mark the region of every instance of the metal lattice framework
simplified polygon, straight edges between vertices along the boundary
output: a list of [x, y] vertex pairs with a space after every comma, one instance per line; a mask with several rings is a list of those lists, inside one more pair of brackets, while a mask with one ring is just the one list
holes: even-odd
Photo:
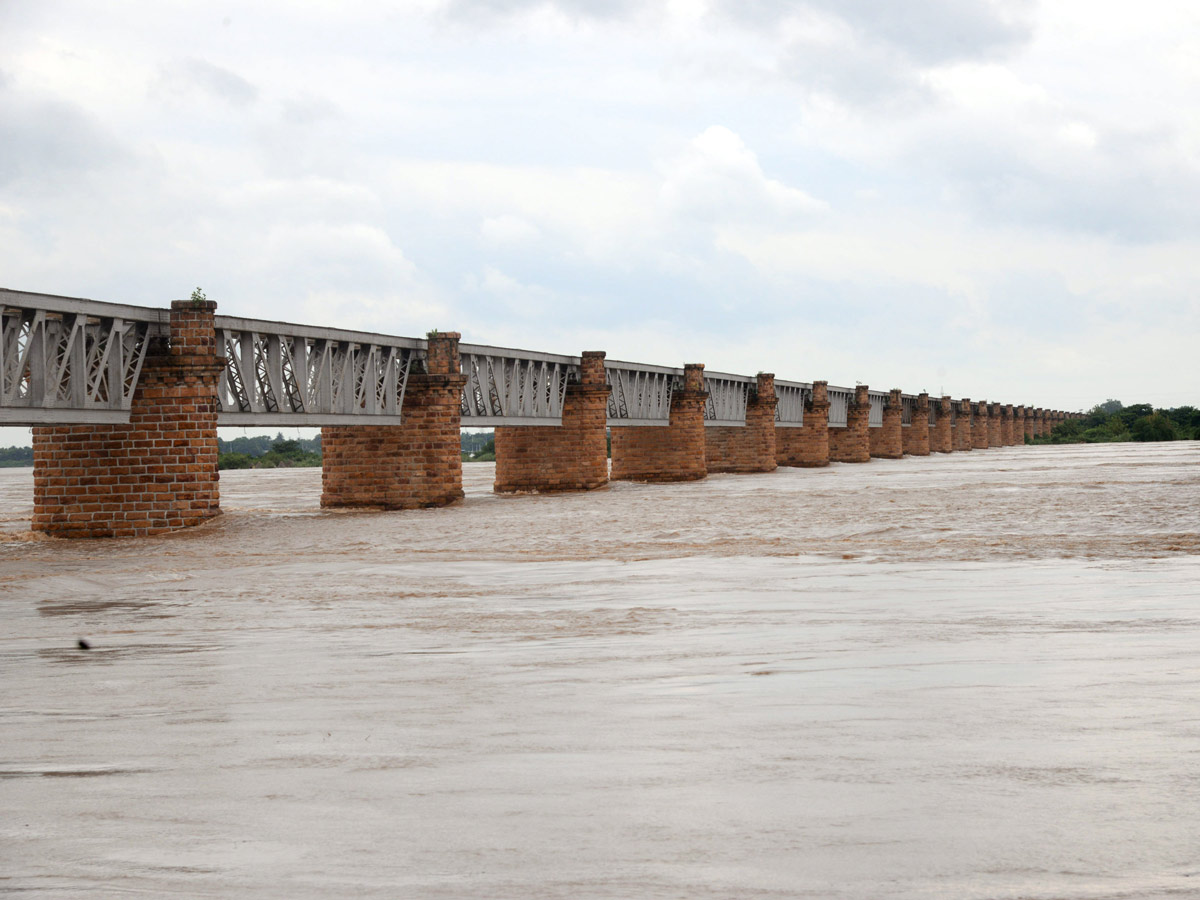
[[608, 407], [608, 426], [662, 426], [669, 423], [671, 398], [674, 391], [683, 387], [684, 369], [605, 360], [606, 380], [610, 388]]
[[828, 398], [830, 405], [828, 426], [833, 427], [847, 427], [849, 408], [854, 399], [855, 390], [851, 388], [828, 386], [827, 391]]
[[705, 390], [708, 394], [704, 412], [705, 426], [745, 426], [746, 410], [751, 389], [756, 386], [757, 378], [723, 373], [706, 373], [704, 377]]
[[928, 407], [928, 425], [932, 427], [937, 424], [940, 411], [940, 399], [929, 398]]
[[869, 391], [869, 427], [883, 427], [883, 415], [888, 399], [888, 393], [877, 391]]
[[[427, 372], [427, 340], [223, 316], [214, 320], [220, 350], [229, 362], [218, 383], [219, 425], [278, 425], [399, 424], [410, 374]], [[169, 335], [171, 311], [0, 289], [0, 424], [76, 423], [127, 423], [140, 374], [152, 343]], [[460, 402], [463, 426], [561, 425], [567, 386], [581, 379], [582, 358], [460, 343], [459, 352], [466, 382]], [[669, 423], [672, 396], [684, 386], [685, 369], [608, 360], [605, 364], [609, 426], [662, 426]], [[708, 371], [704, 376], [706, 425], [743, 426], [756, 378]], [[812, 384], [776, 380], [776, 425], [801, 427]], [[829, 426], [846, 427], [855, 389], [829, 386]], [[986, 403], [969, 403], [965, 414], [952, 402], [950, 423], [973, 426], [976, 415], [987, 415]], [[870, 427], [881, 427], [888, 393], [870, 390]], [[918, 397], [902, 394], [902, 424], [911, 426]], [[929, 405], [929, 424], [938, 423], [938, 401]]]
[[80, 423], [111, 424], [128, 423], [133, 396], [152, 335], [165, 333], [166, 310], [101, 303], [87, 300], [0, 290], [0, 424]]
[[777, 400], [775, 417], [776, 425], [780, 427], [802, 427], [804, 423], [804, 414], [806, 403], [810, 402], [812, 397], [812, 388], [811, 384], [782, 381], [776, 380], [775, 389]]
[[459, 349], [463, 374], [468, 378], [463, 390], [461, 407], [462, 425], [469, 427], [505, 425], [561, 425], [567, 383], [579, 381], [581, 376], [581, 358], [460, 343]]
[[405, 389], [411, 371], [423, 369], [425, 353], [423, 340], [220, 316], [214, 320], [220, 346], [229, 362], [218, 383], [219, 410], [218, 421], [220, 425], [289, 424], [312, 426], [360, 423], [369, 416], [372, 424], [399, 424]]

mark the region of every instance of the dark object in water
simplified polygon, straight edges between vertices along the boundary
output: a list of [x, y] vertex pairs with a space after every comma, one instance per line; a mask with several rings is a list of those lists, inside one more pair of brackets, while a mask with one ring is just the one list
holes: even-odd
[[90, 644], [85, 640], [81, 638], [77, 640], [77, 645], [79, 649], [83, 650], [87, 650], [91, 649]]

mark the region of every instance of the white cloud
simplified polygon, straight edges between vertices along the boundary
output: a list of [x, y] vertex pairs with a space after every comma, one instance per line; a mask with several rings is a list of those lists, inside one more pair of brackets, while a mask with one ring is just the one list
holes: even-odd
[[662, 166], [664, 178], [659, 194], [666, 209], [675, 215], [714, 223], [728, 221], [782, 221], [810, 217], [825, 210], [827, 205], [802, 191], [765, 176], [756, 156], [734, 132], [722, 126], [711, 126], [691, 141], [687, 149], [681, 156]]
[[540, 229], [522, 217], [506, 214], [485, 218], [479, 230], [484, 239], [490, 242], [500, 244], [517, 244], [535, 240], [540, 236]]

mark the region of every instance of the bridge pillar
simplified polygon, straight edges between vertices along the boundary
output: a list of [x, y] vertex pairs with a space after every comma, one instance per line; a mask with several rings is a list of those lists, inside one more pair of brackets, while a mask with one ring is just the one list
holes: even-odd
[[1042, 410], [1038, 408], [1031, 409], [1030, 417], [1031, 429], [1034, 437], [1039, 437], [1043, 433], [1042, 424]]
[[1013, 407], [1010, 403], [1000, 406], [1000, 434], [1002, 446], [1012, 446], [1014, 443], [1014, 432]]
[[441, 331], [428, 339], [427, 374], [410, 374], [402, 401], [402, 425], [323, 426], [322, 431], [323, 462], [321, 506], [402, 509], [444, 506], [463, 497], [460, 431], [461, 392], [467, 378], [462, 374], [458, 350], [459, 333]]
[[169, 342], [156, 342], [149, 349], [134, 393], [129, 424], [36, 426], [33, 430], [34, 468], [34, 507], [32, 530], [58, 536], [75, 538], [144, 536], [197, 525], [220, 513], [217, 462], [217, 381], [226, 361], [218, 355], [213, 321], [215, 302], [175, 301], [171, 305]]
[[704, 389], [703, 364], [685, 365], [685, 381], [683, 389], [672, 392], [669, 425], [658, 427], [623, 426], [612, 428], [612, 479], [651, 482], [677, 482], [703, 479], [707, 475], [704, 409], [708, 394]]
[[958, 414], [953, 433], [953, 450], [957, 452], [964, 451], [970, 451], [974, 448], [973, 435], [974, 431], [973, 424], [973, 412], [974, 406], [969, 399], [964, 398], [958, 402]]
[[774, 471], [777, 467], [775, 414], [777, 403], [774, 385], [774, 374], [758, 373], [755, 393], [748, 399], [745, 427], [725, 426], [705, 427], [707, 473], [758, 473]]
[[603, 487], [608, 481], [606, 429], [608, 400], [611, 389], [606, 382], [603, 351], [589, 351], [582, 354], [582, 382], [567, 384], [561, 426], [499, 426], [495, 428], [496, 473], [493, 489], [496, 493], [521, 492], [584, 491]]
[[953, 451], [951, 420], [951, 409], [952, 401], [948, 396], [944, 396], [935, 401], [938, 405], [938, 409], [935, 424], [929, 427], [929, 450], [934, 453], [949, 453]]
[[870, 461], [870, 429], [869, 425], [870, 407], [869, 387], [865, 385], [856, 386], [854, 399], [849, 405], [847, 417], [847, 427], [832, 427], [828, 429], [829, 436], [830, 456], [831, 461], [861, 463]]
[[869, 452], [871, 457], [898, 459], [903, 456], [902, 393], [899, 389], [891, 389], [883, 413], [883, 427], [869, 429]]
[[972, 449], [989, 449], [990, 443], [989, 406], [985, 400], [974, 405], [974, 419], [972, 429]]
[[910, 425], [903, 429], [903, 452], [907, 455], [922, 456], [931, 455], [930, 438], [929, 415], [930, 401], [927, 393], [920, 393], [917, 398], [912, 412]]
[[778, 465], [799, 467], [823, 467], [829, 464], [830, 458], [828, 421], [830, 404], [828, 398], [826, 381], [814, 381], [812, 389], [812, 399], [805, 404], [803, 427], [779, 427], [775, 428], [776, 458]]
[[988, 405], [988, 446], [992, 448], [1000, 447], [1004, 445], [1002, 432], [1001, 412], [1002, 408], [1001, 404], [993, 403]]

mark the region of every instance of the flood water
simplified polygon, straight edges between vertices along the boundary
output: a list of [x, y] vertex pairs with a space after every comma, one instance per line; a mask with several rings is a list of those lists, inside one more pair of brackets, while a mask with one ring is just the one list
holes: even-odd
[[451, 508], [397, 513], [319, 511], [319, 469], [223, 472], [221, 519], [191, 532], [144, 540], [68, 542], [30, 537], [31, 471], [0, 469], [0, 893], [32, 897], [421, 898], [1200, 898], [1200, 443], [1006, 448], [665, 486], [622, 484], [585, 495], [493, 497], [490, 464], [466, 465], [467, 500]]

